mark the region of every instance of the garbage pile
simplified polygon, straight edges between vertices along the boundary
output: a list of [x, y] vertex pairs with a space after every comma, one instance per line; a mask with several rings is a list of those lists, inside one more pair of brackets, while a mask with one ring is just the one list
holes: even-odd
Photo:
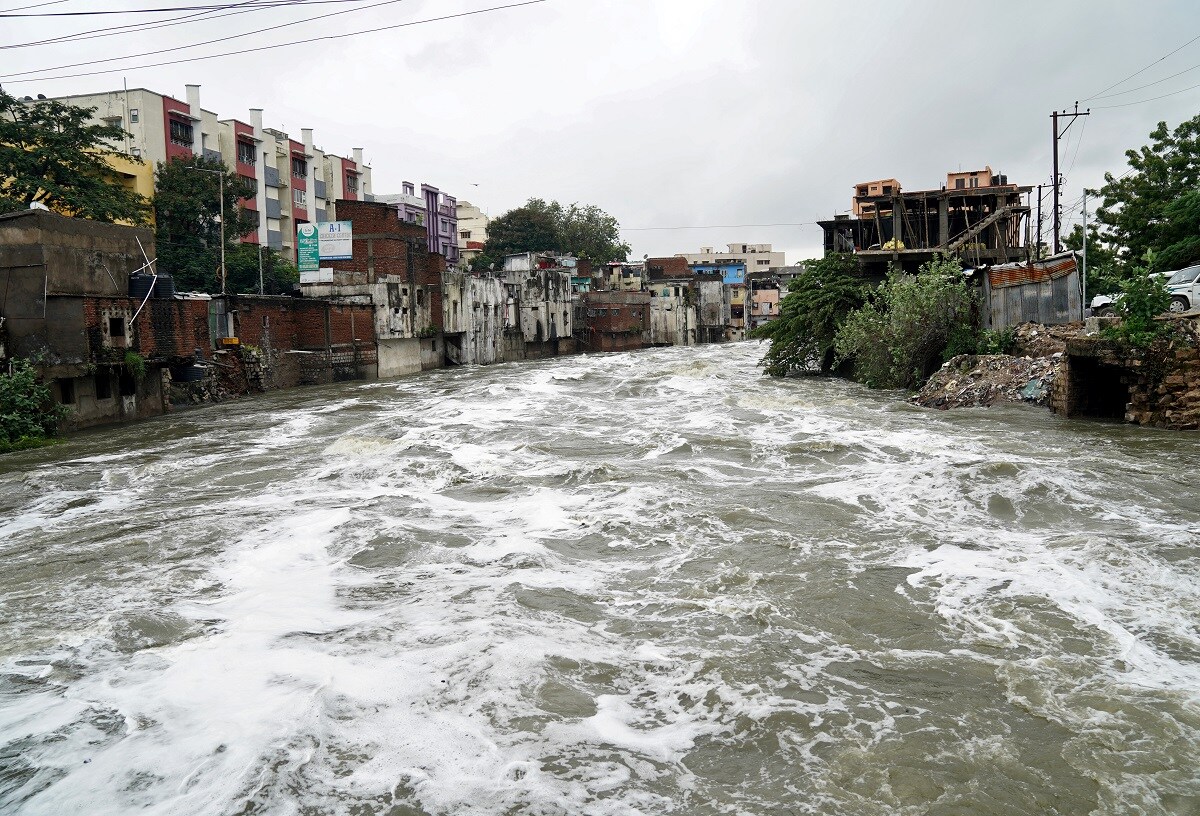
[[1059, 351], [1047, 357], [1019, 357], [1007, 355], [959, 355], [946, 362], [941, 369], [933, 375], [911, 401], [922, 406], [942, 409], [990, 406], [999, 402], [1025, 402], [1038, 405], [1048, 405], [1051, 386], [1063, 360], [1063, 352]]

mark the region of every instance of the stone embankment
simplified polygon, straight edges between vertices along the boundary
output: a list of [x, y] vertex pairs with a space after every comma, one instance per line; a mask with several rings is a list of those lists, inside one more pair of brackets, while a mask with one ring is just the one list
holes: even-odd
[[1116, 320], [1109, 318], [1061, 326], [1021, 325], [1016, 331], [1016, 355], [962, 355], [949, 360], [911, 400], [919, 405], [941, 409], [990, 406], [1002, 402], [1024, 402], [1046, 406], [1065, 417], [1088, 416], [1122, 420], [1140, 425], [1179, 430], [1200, 430], [1200, 318], [1190, 316], [1170, 318], [1171, 332], [1148, 348], [1140, 349], [1100, 335], [1100, 328]]

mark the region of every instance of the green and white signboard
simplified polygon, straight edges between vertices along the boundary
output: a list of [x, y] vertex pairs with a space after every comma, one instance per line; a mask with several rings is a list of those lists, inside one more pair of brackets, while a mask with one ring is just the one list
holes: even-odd
[[299, 224], [297, 231], [297, 264], [299, 272], [317, 272], [320, 267], [320, 255], [318, 226], [310, 223]]

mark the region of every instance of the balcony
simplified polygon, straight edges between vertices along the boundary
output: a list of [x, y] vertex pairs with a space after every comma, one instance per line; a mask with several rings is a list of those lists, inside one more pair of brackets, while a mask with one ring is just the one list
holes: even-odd
[[318, 222], [326, 222], [326, 210], [322, 209], [315, 209], [314, 213], [315, 215], [315, 220]]
[[222, 162], [222, 153], [218, 150], [214, 150], [207, 148], [203, 148], [203, 158], [207, 160], [218, 162]]
[[283, 245], [282, 240], [282, 232], [276, 231], [268, 230], [267, 237], [267, 244], [270, 249], [281, 250]]
[[268, 218], [273, 218], [280, 219], [282, 210], [280, 201], [276, 199], [266, 198], [266, 214]]
[[314, 180], [314, 193], [317, 198], [323, 200], [326, 198], [326, 183], [322, 180]]
[[278, 169], [267, 164], [264, 168], [264, 178], [266, 186], [271, 187], [278, 188], [282, 187]]

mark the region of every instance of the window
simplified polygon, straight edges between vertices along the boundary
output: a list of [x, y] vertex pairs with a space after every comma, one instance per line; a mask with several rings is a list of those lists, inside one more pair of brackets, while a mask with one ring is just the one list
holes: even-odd
[[190, 147], [193, 142], [193, 128], [190, 123], [174, 119], [171, 119], [169, 124], [170, 132], [170, 141], [173, 143]]
[[251, 143], [239, 140], [237, 143], [237, 161], [241, 163], [254, 165], [256, 162], [256, 147]]
[[882, 194], [886, 196], [892, 194], [892, 189], [893, 189], [891, 185], [884, 185], [882, 188]]
[[293, 156], [291, 160], [291, 173], [293, 177], [300, 178], [305, 178], [307, 174], [307, 162], [305, 158]]
[[417, 307], [424, 307], [424, 290], [419, 288], [416, 292]]
[[123, 119], [119, 116], [111, 116], [109, 117], [104, 117], [102, 120], [105, 126], [112, 127], [121, 127], [123, 124]]
[[347, 173], [346, 178], [346, 184], [347, 190], [354, 192], [358, 192], [358, 177], [353, 173]]
[[139, 123], [139, 109], [129, 109], [129, 119], [131, 123]]
[[965, 189], [965, 180], [960, 177], [955, 180], [955, 189]]
[[75, 395], [74, 380], [65, 378], [58, 380], [59, 392], [59, 400], [62, 405], [74, 405], [76, 400]]
[[459, 231], [459, 236], [461, 239], [468, 240], [471, 238], [471, 231], [467, 230]]
[[136, 383], [132, 374], [124, 366], [120, 370], [118, 381], [120, 397], [136, 396]]
[[293, 202], [295, 206], [300, 207], [306, 206], [306, 191], [301, 189], [293, 188]]
[[970, 188], [976, 188], [979, 186], [979, 182], [978, 178], [973, 175], [970, 181]]
[[112, 345], [113, 347], [125, 347], [126, 343], [126, 332], [125, 319], [122, 317], [112, 317], [108, 319], [109, 333]]
[[111, 399], [112, 395], [111, 379], [110, 372], [106, 369], [98, 371], [95, 375], [95, 396], [97, 400], [104, 400]]
[[250, 188], [257, 188], [257, 180], [253, 177], [242, 174], [238, 174], [238, 178], [240, 182]]
[[761, 259], [757, 260], [757, 265], [768, 265], [770, 264], [770, 260], [768, 259]]
[[131, 154], [135, 157], [140, 157], [142, 154], [141, 148], [135, 147], [131, 149]]

